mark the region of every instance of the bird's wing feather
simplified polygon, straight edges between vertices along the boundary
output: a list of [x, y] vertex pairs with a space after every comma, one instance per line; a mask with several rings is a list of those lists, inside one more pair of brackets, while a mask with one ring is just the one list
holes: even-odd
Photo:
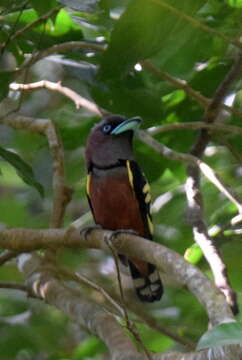
[[140, 212], [141, 213], [146, 232], [145, 237], [152, 239], [153, 235], [153, 227], [152, 218], [150, 212], [150, 203], [151, 199], [150, 192], [150, 188], [148, 183], [138, 164], [133, 160], [127, 160], [126, 165], [130, 184], [134, 191], [137, 200], [139, 204]]

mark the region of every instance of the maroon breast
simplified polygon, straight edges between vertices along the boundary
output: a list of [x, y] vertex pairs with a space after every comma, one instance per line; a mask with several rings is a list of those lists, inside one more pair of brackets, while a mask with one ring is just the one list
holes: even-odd
[[98, 177], [94, 175], [91, 176], [90, 183], [90, 198], [94, 215], [95, 222], [103, 227], [103, 228], [112, 230], [125, 229], [132, 229], [141, 235], [145, 235], [144, 224], [140, 212], [139, 205], [134, 192], [129, 182], [127, 171], [115, 175]]

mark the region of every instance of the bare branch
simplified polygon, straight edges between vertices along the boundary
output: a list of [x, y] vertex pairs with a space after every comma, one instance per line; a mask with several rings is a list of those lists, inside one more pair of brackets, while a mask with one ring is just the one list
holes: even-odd
[[[152, 329], [161, 333], [168, 337], [169, 337], [176, 342], [186, 347], [187, 350], [194, 350], [195, 348], [195, 344], [189, 339], [179, 335], [178, 333], [163, 325], [162, 326], [161, 322], [154, 317], [148, 312], [147, 312], [142, 303], [139, 302], [134, 300], [134, 297], [127, 297], [127, 290], [126, 292], [126, 299], [125, 303], [128, 310], [133, 312], [139, 320], [147, 325]], [[116, 301], [119, 301], [119, 297], [113, 291], [109, 291], [114, 299], [116, 299]]]
[[[186, 184], [186, 192], [189, 210], [189, 220], [193, 229], [194, 238], [202, 250], [204, 255], [207, 260], [212, 271], [217, 286], [224, 294], [234, 313], [238, 314], [238, 306], [235, 293], [232, 289], [230, 285], [225, 264], [224, 264], [218, 251], [213, 242], [213, 239], [209, 236], [208, 229], [203, 218], [202, 195], [200, 191], [200, 174], [198, 168], [191, 163], [188, 167], [188, 176]], [[211, 123], [215, 121], [218, 115], [220, 108], [220, 106], [230, 87], [236, 78], [238, 78], [242, 68], [242, 53], [240, 53], [230, 70], [216, 90], [212, 100], [204, 115], [204, 122]], [[210, 140], [210, 135], [207, 130], [203, 129], [191, 150], [191, 154], [198, 157], [202, 157], [204, 151]], [[228, 194], [230, 199], [237, 207], [239, 213], [240, 215], [242, 209], [240, 200], [239, 200], [230, 193]], [[210, 179], [214, 178], [214, 173], [211, 173], [211, 169], [207, 168], [207, 164], [203, 164], [202, 166], [207, 174], [210, 174]], [[219, 189], [224, 193], [224, 188], [222, 191], [220, 184], [217, 184]], [[234, 199], [231, 198], [231, 194]]]
[[112, 234], [110, 238], [105, 239], [106, 243], [110, 250], [114, 259], [116, 269], [117, 273], [117, 277], [120, 295], [121, 301], [123, 307], [124, 315], [124, 319], [126, 323], [127, 328], [134, 337], [134, 338], [139, 345], [140, 343], [140, 345], [144, 352], [148, 360], [152, 360], [151, 356], [149, 352], [146, 348], [142, 341], [138, 331], [134, 323], [130, 320], [126, 306], [125, 298], [123, 289], [121, 275], [119, 266], [119, 262], [118, 255], [115, 249], [112, 245], [112, 235], [116, 236], [115, 232], [114, 234]]
[[23, 84], [11, 83], [9, 87], [10, 87], [11, 90], [15, 91], [34, 90], [42, 88], [45, 88], [52, 91], [56, 91], [64, 95], [72, 100], [75, 104], [77, 109], [81, 107], [83, 107], [93, 113], [99, 116], [102, 116], [102, 112], [97, 106], [97, 105], [81, 96], [74, 91], [69, 88], [62, 86], [60, 81], [56, 83], [46, 80], [41, 80], [41, 81], [33, 83], [27, 84]]
[[111, 304], [120, 316], [124, 318], [125, 314], [123, 309], [108, 293], [103, 287], [95, 283], [91, 280], [85, 276], [79, 273], [73, 273], [62, 267], [58, 267], [58, 272], [63, 275], [68, 279], [70, 279], [78, 283], [83, 286], [83, 284], [84, 284], [94, 289], [100, 293], [101, 293], [104, 298]]
[[[200, 106], [206, 109], [208, 107], [212, 100], [206, 97], [199, 92], [195, 90], [188, 85], [186, 81], [174, 78], [168, 74], [159, 70], [158, 68], [153, 65], [150, 61], [145, 60], [140, 62], [144, 68], [152, 73], [156, 76], [172, 84], [177, 88], [183, 90], [192, 98], [198, 102]], [[221, 103], [219, 107], [233, 114], [242, 118], [242, 112], [239, 110]]]
[[68, 315], [71, 319], [87, 329], [93, 334], [99, 337], [105, 343], [109, 350], [112, 359], [121, 360], [144, 360], [144, 356], [137, 351], [129, 338], [117, 322], [114, 317], [99, 306], [90, 299], [85, 297], [76, 290], [62, 284], [57, 275], [55, 269], [51, 263], [42, 262], [40, 258], [35, 255], [23, 254], [19, 260], [19, 267], [27, 279], [28, 285], [33, 293], [49, 304], [53, 305]]
[[[205, 307], [211, 322], [214, 325], [229, 319], [233, 318], [230, 310], [222, 294], [215, 288], [213, 283], [201, 272], [195, 267], [184, 260], [183, 257], [171, 250], [161, 245], [142, 238], [137, 236], [125, 233], [126, 234], [120, 234], [112, 241], [112, 245], [118, 253], [131, 256], [133, 254], [134, 248], [138, 258], [156, 265], [159, 269], [168, 273], [182, 286], [187, 286], [190, 291], [194, 294]], [[58, 229], [35, 230], [29, 229], [5, 229], [0, 232], [0, 247], [17, 251], [32, 251], [38, 249], [57, 249], [61, 247], [82, 248], [96, 248], [109, 250], [105, 242], [105, 238], [110, 237], [112, 232], [99, 229], [90, 231], [87, 236], [74, 229], [66, 229], [68, 230]]]
[[65, 42], [60, 44], [56, 44], [49, 48], [47, 48], [42, 51], [37, 52], [34, 54], [21, 65], [21, 67], [16, 69], [15, 71], [19, 73], [20, 72], [26, 68], [31, 66], [35, 63], [43, 58], [44, 58], [53, 54], [64, 52], [71, 50], [78, 49], [92, 51], [102, 52], [106, 49], [105, 48], [104, 46], [98, 44], [81, 41], [68, 41], [70, 42]]
[[9, 111], [13, 106], [10, 101], [5, 101], [0, 104], [0, 111], [2, 115], [1, 122], [16, 129], [26, 130], [46, 136], [52, 157], [53, 165], [53, 204], [50, 222], [50, 227], [59, 227], [62, 223], [65, 210], [66, 207], [71, 198], [72, 190], [65, 185], [64, 160], [64, 156], [62, 144], [58, 136], [54, 125], [52, 121], [47, 119], [36, 119], [29, 117], [23, 116], [13, 111]]
[[143, 131], [139, 131], [138, 136], [141, 140], [150, 146], [154, 149], [160, 154], [165, 157], [172, 160], [176, 160], [187, 164], [191, 164], [196, 166], [200, 169], [204, 176], [224, 194], [237, 208], [240, 213], [242, 212], [242, 204], [238, 196], [226, 186], [225, 186], [221, 180], [209, 166], [198, 158], [190, 154], [180, 153], [176, 152], [152, 138], [147, 132]]
[[214, 124], [207, 123], [203, 121], [197, 121], [195, 122], [186, 122], [167, 124], [151, 128], [146, 130], [151, 136], [158, 134], [169, 131], [180, 130], [194, 130], [207, 129], [213, 132], [229, 132], [236, 135], [242, 135], [242, 128], [238, 126], [230, 125], [226, 125], [218, 123]]
[[10, 260], [16, 257], [17, 255], [17, 253], [13, 251], [7, 250], [6, 250], [1, 253], [0, 254], [0, 266], [4, 264]]
[[11, 282], [12, 283], [6, 282], [0, 282], [0, 288], [10, 289], [19, 290], [23, 291], [28, 293], [28, 287], [25, 285], [24, 284]]
[[[79, 41], [72, 41], [59, 44], [57, 44], [49, 48], [39, 52], [31, 56], [20, 68], [16, 69], [16, 72], [20, 72], [27, 67], [32, 66], [36, 62], [43, 58], [52, 54], [68, 51], [74, 49], [81, 49], [101, 52], [105, 51], [106, 47], [102, 45]], [[198, 102], [203, 108], [207, 108], [211, 101], [211, 100], [200, 93], [200, 92], [193, 89], [188, 85], [186, 81], [174, 78], [168, 74], [161, 71], [153, 65], [150, 61], [146, 60], [139, 61], [144, 68], [152, 73], [156, 76], [174, 85], [176, 88], [184, 90], [187, 94]], [[242, 112], [235, 108], [228, 106], [224, 104], [221, 104], [220, 107], [229, 112], [242, 118]], [[101, 110], [102, 114], [105, 114], [105, 110]]]
[[67, 205], [71, 199], [72, 190], [65, 185], [64, 157], [63, 147], [61, 142], [58, 136], [54, 125], [52, 121], [49, 121], [48, 125], [45, 130], [45, 134], [47, 138], [49, 146], [53, 161], [53, 174], [52, 178], [53, 188], [53, 204], [50, 222], [50, 227], [60, 227], [63, 221], [65, 210]]

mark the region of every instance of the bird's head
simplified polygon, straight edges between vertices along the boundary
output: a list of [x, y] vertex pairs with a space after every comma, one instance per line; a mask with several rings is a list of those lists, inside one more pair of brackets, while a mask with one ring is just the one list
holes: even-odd
[[120, 159], [129, 160], [133, 159], [132, 146], [132, 140], [134, 131], [139, 127], [141, 120], [139, 117], [135, 117], [128, 119], [120, 115], [112, 115], [105, 118], [100, 122], [94, 126], [87, 140], [86, 155], [86, 159], [88, 168], [92, 164], [102, 167], [115, 165]]

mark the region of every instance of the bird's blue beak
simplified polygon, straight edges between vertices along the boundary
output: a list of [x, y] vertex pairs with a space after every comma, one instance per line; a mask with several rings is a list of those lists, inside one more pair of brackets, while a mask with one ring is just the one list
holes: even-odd
[[140, 117], [134, 117], [130, 119], [128, 119], [126, 120], [121, 123], [112, 130], [111, 134], [113, 135], [117, 135], [127, 131], [132, 130], [134, 131], [139, 128], [140, 124], [142, 120]]

